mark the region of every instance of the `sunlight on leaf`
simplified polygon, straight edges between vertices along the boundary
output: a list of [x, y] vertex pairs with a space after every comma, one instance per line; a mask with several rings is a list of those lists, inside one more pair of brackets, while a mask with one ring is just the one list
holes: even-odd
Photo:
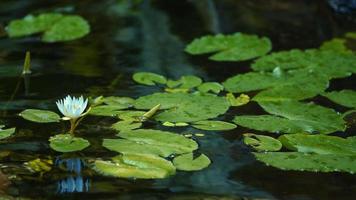
[[30, 121], [40, 123], [44, 123], [59, 122], [61, 118], [58, 114], [51, 111], [46, 110], [32, 109], [27, 109], [23, 111], [19, 114], [19, 115], [25, 119]]

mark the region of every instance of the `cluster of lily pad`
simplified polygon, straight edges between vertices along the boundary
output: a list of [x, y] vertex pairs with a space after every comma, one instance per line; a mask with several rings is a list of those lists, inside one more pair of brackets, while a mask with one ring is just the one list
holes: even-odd
[[[329, 81], [336, 78], [344, 78], [356, 72], [356, 54], [345, 45], [356, 38], [351, 33], [344, 37], [325, 42], [319, 49], [281, 51], [268, 54], [272, 47], [268, 38], [240, 33], [229, 35], [206, 36], [195, 40], [186, 47], [186, 52], [195, 55], [199, 54], [214, 53], [209, 59], [216, 61], [238, 61], [255, 59], [251, 66], [252, 72], [234, 75], [222, 83], [214, 82], [204, 82], [201, 78], [191, 75], [183, 76], [177, 80], [172, 80], [161, 75], [149, 72], [139, 72], [133, 75], [133, 81], [148, 86], [161, 86], [162, 91], [135, 99], [128, 97], [97, 97], [90, 102], [90, 108], [83, 112], [87, 106], [84, 100], [70, 99], [66, 105], [65, 101], [58, 102], [58, 106], [65, 117], [61, 118], [57, 113], [45, 110], [28, 109], [19, 114], [24, 118], [35, 122], [46, 123], [67, 120], [71, 122], [70, 134], [60, 134], [50, 138], [50, 145], [55, 151], [66, 152], [82, 150], [90, 145], [87, 140], [75, 136], [74, 131], [83, 116], [89, 115], [116, 118], [117, 122], [111, 125], [112, 129], [117, 131], [117, 139], [103, 139], [103, 146], [112, 151], [118, 152], [118, 155], [106, 160], [98, 159], [93, 162], [93, 169], [102, 174], [119, 177], [154, 178], [164, 178], [175, 174], [176, 170], [201, 170], [210, 164], [209, 158], [203, 154], [195, 155], [199, 145], [193, 140], [177, 133], [141, 128], [146, 121], [152, 120], [165, 126], [191, 126], [197, 129], [209, 131], [219, 131], [236, 129], [237, 125], [261, 132], [268, 132], [267, 135], [249, 133], [244, 135], [244, 143], [253, 148], [256, 159], [274, 167], [287, 170], [302, 170], [328, 172], [333, 171], [354, 172], [356, 167], [354, 159], [356, 154], [354, 137], [342, 138], [338, 136], [328, 136], [327, 134], [342, 132], [348, 129], [343, 115], [333, 109], [312, 103], [312, 98], [319, 95], [350, 109], [356, 109], [356, 94], [355, 90], [328, 91]], [[251, 101], [256, 102], [267, 113], [262, 115], [238, 115], [230, 123], [214, 119], [224, 114], [232, 107], [245, 105]], [[73, 117], [67, 112], [70, 108], [79, 109]], [[74, 106], [77, 102], [85, 107]], [[277, 139], [270, 134], [276, 134]]]

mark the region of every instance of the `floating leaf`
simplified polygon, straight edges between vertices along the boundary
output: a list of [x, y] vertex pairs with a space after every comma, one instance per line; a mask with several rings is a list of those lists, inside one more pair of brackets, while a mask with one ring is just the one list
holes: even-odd
[[139, 122], [127, 121], [120, 121], [116, 123], [111, 126], [114, 129], [118, 131], [126, 131], [140, 128], [142, 125], [143, 124]]
[[104, 139], [103, 146], [111, 150], [116, 151], [122, 153], [137, 153], [144, 152], [148, 154], [161, 155], [159, 156], [167, 157], [172, 154], [177, 154], [188, 153], [198, 148], [198, 146], [196, 142], [190, 139], [185, 138], [184, 136], [175, 134], [170, 132], [155, 130], [151, 130], [139, 129], [137, 130], [120, 132], [119, 136], [125, 139]]
[[233, 77], [229, 78], [225, 81], [222, 83], [225, 88], [228, 92], [237, 93], [259, 90], [264, 89], [283, 84], [286, 80], [283, 78], [277, 77], [272, 74], [273, 73], [253, 72], [243, 74], [239, 74]]
[[222, 121], [218, 121], [206, 120], [205, 121], [201, 121], [195, 122], [194, 123], [192, 126], [195, 128], [203, 130], [218, 131], [227, 130], [231, 130], [236, 128], [236, 125], [234, 124]]
[[175, 123], [169, 122], [166, 122], [162, 123], [163, 126], [172, 127], [188, 126], [189, 124], [188, 123], [180, 122]]
[[198, 90], [201, 92], [206, 93], [210, 92], [210, 91], [216, 94], [220, 93], [224, 88], [220, 83], [214, 82], [206, 82], [198, 86]]
[[258, 160], [267, 164], [267, 165], [275, 167], [284, 170], [310, 171], [313, 172], [345, 172], [354, 173], [356, 170], [356, 156], [338, 155], [327, 154], [327, 155], [314, 154], [295, 152], [268, 152], [266, 153], [254, 153], [257, 159]]
[[121, 119], [125, 121], [141, 122], [143, 118], [143, 115], [147, 112], [141, 111], [121, 111], [118, 116]]
[[226, 98], [229, 102], [231, 106], [241, 106], [246, 104], [250, 101], [250, 97], [248, 95], [242, 94], [238, 97], [237, 98], [231, 93], [227, 93], [226, 96]]
[[15, 133], [15, 128], [1, 129], [5, 126], [1, 125], [0, 126], [0, 139], [4, 139], [10, 137], [11, 135]]
[[162, 84], [166, 84], [167, 81], [165, 77], [154, 73], [148, 72], [138, 72], [133, 75], [133, 80], [137, 82], [138, 83], [146, 85], [156, 85], [156, 83]]
[[172, 163], [164, 159], [157, 156], [144, 154], [123, 154], [125, 155], [118, 156], [113, 158], [113, 161], [103, 161], [99, 160], [95, 161], [93, 168], [99, 173], [109, 176], [124, 178], [129, 178], [152, 179], [165, 178], [171, 175], [175, 174], [175, 168]]
[[259, 104], [264, 108], [264, 110], [271, 114], [278, 115], [278, 116], [265, 115], [255, 116], [239, 116], [235, 117], [234, 122], [239, 125], [262, 131], [267, 131], [279, 133], [295, 133], [302, 132], [326, 134], [337, 131], [341, 131], [345, 130], [345, 123], [340, 115], [334, 111], [334, 110], [310, 103], [308, 104], [302, 103], [295, 101], [283, 101], [281, 102], [264, 102]]
[[253, 133], [245, 133], [247, 134], [243, 134], [243, 141], [246, 145], [250, 146], [256, 150], [259, 151], [279, 151], [282, 147], [282, 143], [278, 140], [268, 136], [252, 134]]
[[211, 162], [209, 158], [206, 155], [202, 154], [199, 156], [195, 158], [193, 157], [193, 153], [188, 153], [176, 157], [173, 159], [173, 163], [176, 168], [180, 170], [187, 171], [198, 171], [203, 169], [209, 166]]
[[338, 104], [342, 105], [346, 107], [352, 108], [356, 108], [356, 91], [352, 90], [343, 90], [339, 91], [335, 91], [329, 92], [322, 94], [322, 95], [326, 97], [332, 101]]
[[149, 109], [157, 104], [161, 104], [161, 109], [166, 109], [161, 113], [155, 115], [154, 119], [159, 121], [180, 122], [190, 122], [203, 120], [216, 117], [221, 114], [225, 113], [229, 107], [229, 104], [226, 99], [222, 97], [218, 97], [214, 95], [209, 95], [177, 93], [156, 93], [151, 95], [145, 96], [138, 98], [134, 104], [134, 107], [138, 109]]
[[260, 56], [264, 55], [270, 51], [272, 47], [271, 43], [269, 39], [265, 37], [260, 38], [255, 35], [251, 35], [240, 33], [236, 33], [232, 35], [224, 35], [220, 34], [213, 36], [208, 35], [194, 40], [186, 47], [185, 51], [193, 55], [211, 53], [217, 53], [209, 57], [209, 59], [217, 61], [240, 61], [252, 59]]
[[356, 155], [356, 137], [350, 137], [345, 139], [340, 137], [334, 136], [318, 135], [294, 134], [287, 135], [283, 135], [278, 138], [282, 143], [284, 147], [288, 148], [288, 149], [304, 153], [330, 154], [339, 155]]
[[45, 13], [37, 16], [29, 15], [22, 19], [15, 20], [11, 21], [7, 28], [7, 30], [9, 37], [20, 37], [34, 34], [44, 32], [42, 39], [42, 41], [47, 42], [52, 42], [65, 41], [77, 39], [86, 36], [90, 31], [90, 27], [86, 20], [79, 16], [73, 15], [64, 15], [56, 13]]
[[169, 88], [173, 88], [178, 87], [180, 89], [190, 89], [199, 86], [202, 82], [202, 81], [199, 77], [190, 75], [186, 75], [188, 76], [182, 76], [179, 80], [175, 81], [171, 80], [168, 80], [167, 85]]
[[64, 16], [51, 26], [51, 28], [46, 31], [41, 39], [45, 42], [55, 42], [68, 41], [78, 39], [83, 37], [89, 33], [90, 31], [90, 26], [86, 20], [80, 16], [71, 15], [65, 16]]
[[58, 13], [45, 13], [37, 16], [29, 15], [28, 15], [22, 19], [12, 20], [6, 28], [7, 34], [8, 32], [9, 37], [20, 37], [30, 35], [37, 33], [43, 32], [49, 29], [55, 23], [60, 19], [64, 16], [63, 15]]
[[115, 117], [116, 116], [122, 112], [121, 110], [126, 108], [126, 106], [118, 105], [102, 105], [93, 107], [92, 108], [89, 113], [90, 115], [103, 116]]
[[114, 96], [110, 96], [108, 97], [104, 97], [100, 100], [104, 103], [108, 105], [115, 106], [119, 107], [119, 106], [123, 108], [121, 109], [129, 108], [132, 104], [134, 101], [135, 100], [129, 97], [120, 97]]
[[312, 49], [304, 51], [298, 50], [283, 51], [274, 53], [264, 56], [256, 60], [254, 64], [252, 64], [252, 69], [259, 71], [273, 71], [277, 67], [278, 67], [284, 70], [296, 69], [300, 69], [302, 68], [322, 74], [330, 78], [339, 78], [346, 77], [351, 75], [351, 73], [356, 73], [356, 55], [347, 54], [329, 50], [327, 51]]
[[90, 143], [86, 140], [82, 138], [78, 137], [75, 137], [69, 134], [59, 134], [54, 136], [53, 136], [49, 139], [50, 143], [50, 147], [54, 150], [60, 152], [70, 152], [79, 151], [84, 149], [90, 145]]
[[61, 118], [58, 114], [51, 111], [46, 110], [32, 109], [27, 109], [23, 111], [22, 111], [19, 115], [25, 119], [33, 122], [42, 123], [59, 122]]
[[342, 53], [348, 54], [352, 54], [352, 51], [346, 47], [346, 41], [345, 39], [337, 38], [331, 39], [333, 40], [323, 42], [323, 43], [320, 48], [322, 50], [332, 51]]

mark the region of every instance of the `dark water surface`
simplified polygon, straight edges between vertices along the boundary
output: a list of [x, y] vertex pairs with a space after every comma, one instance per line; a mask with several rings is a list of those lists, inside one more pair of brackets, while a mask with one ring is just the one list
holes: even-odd
[[[325, 40], [342, 35], [346, 32], [356, 30], [354, 16], [334, 12], [325, 1], [239, 0], [159, 0], [153, 1], [145, 0], [138, 4], [130, 0], [82, 1], [57, 1], [35, 0], [18, 1], [0, 0], [0, 36], [1, 25], [5, 26], [9, 20], [22, 17], [29, 13], [39, 13], [47, 11], [55, 11], [80, 14], [91, 23], [92, 33], [81, 40], [62, 43], [46, 44], [41, 42], [38, 36], [16, 39], [0, 38], [0, 123], [17, 128], [15, 136], [5, 143], [0, 143], [0, 166], [3, 172], [11, 176], [12, 183], [7, 190], [8, 195], [38, 199], [178, 199], [239, 199], [244, 197], [254, 199], [277, 199], [300, 200], [323, 199], [356, 199], [356, 176], [344, 173], [327, 173], [293, 172], [281, 171], [256, 162], [240, 140], [241, 134], [249, 130], [240, 127], [232, 131], [224, 132], [206, 132], [204, 137], [195, 138], [200, 145], [200, 151], [208, 155], [213, 163], [209, 168], [198, 172], [178, 172], [176, 176], [162, 180], [128, 180], [98, 176], [86, 167], [84, 160], [100, 157], [108, 157], [115, 155], [101, 147], [102, 138], [114, 137], [114, 133], [108, 128], [113, 121], [107, 118], [93, 117], [86, 118], [78, 129], [78, 135], [89, 139], [92, 145], [83, 152], [67, 155], [62, 155], [50, 150], [47, 139], [52, 135], [63, 132], [68, 128], [65, 123], [45, 125], [32, 123], [19, 118], [16, 114], [27, 108], [36, 108], [56, 110], [54, 101], [68, 94], [89, 96], [110, 95], [137, 97], [159, 90], [152, 87], [139, 86], [133, 83], [131, 77], [134, 72], [149, 71], [161, 74], [170, 78], [177, 78], [182, 75], [191, 74], [202, 77], [205, 81], [223, 81], [230, 76], [248, 71], [249, 62], [225, 63], [209, 61], [206, 56], [191, 57], [183, 52], [184, 46], [193, 39], [205, 34], [242, 32], [262, 35], [271, 38], [274, 51], [295, 48], [303, 49], [317, 47]], [[51, 172], [43, 174], [31, 174], [22, 163], [39, 157], [44, 159], [49, 158], [57, 165]], [[21, 73], [25, 50], [32, 51], [32, 74], [30, 80], [30, 86], [26, 92], [21, 82], [18, 91], [14, 92]], [[262, 112], [255, 103], [229, 111], [222, 119], [229, 120], [236, 114], [250, 114]], [[356, 76], [331, 82], [331, 89], [345, 88], [355, 89]], [[165, 129], [181, 133], [195, 131], [190, 128], [165, 128], [155, 124], [150, 124], [146, 127]], [[77, 192], [72, 192], [67, 185], [77, 184]], [[324, 99], [316, 98], [317, 103], [331, 104]]]

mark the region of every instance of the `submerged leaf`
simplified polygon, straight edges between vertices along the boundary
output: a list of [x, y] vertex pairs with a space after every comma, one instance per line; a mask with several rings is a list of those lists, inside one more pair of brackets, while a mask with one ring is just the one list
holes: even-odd
[[23, 111], [19, 114], [19, 115], [25, 119], [30, 121], [40, 123], [44, 123], [59, 122], [61, 118], [58, 114], [51, 111], [46, 110], [32, 109], [27, 109]]
[[356, 170], [356, 156], [341, 155], [323, 154], [314, 154], [295, 152], [269, 152], [265, 153], [253, 153], [259, 161], [263, 162], [268, 165], [284, 170], [310, 171], [313, 172], [343, 172], [354, 173]]
[[156, 85], [156, 83], [162, 84], [166, 84], [167, 81], [165, 77], [154, 73], [148, 72], [138, 72], [133, 75], [133, 80], [141, 84], [148, 85], [153, 86], [151, 85]]
[[211, 162], [210, 160], [206, 155], [202, 154], [199, 156], [195, 158], [194, 159], [193, 153], [188, 153], [176, 157], [173, 159], [173, 163], [176, 168], [180, 170], [187, 171], [198, 171], [203, 169], [209, 166]]
[[209, 35], [194, 40], [186, 47], [185, 51], [193, 55], [211, 53], [216, 53], [208, 58], [217, 61], [242, 61], [252, 59], [264, 55], [270, 51], [272, 47], [271, 43], [269, 39], [265, 37], [260, 38], [255, 35], [251, 35], [240, 33], [236, 33], [232, 35], [224, 35], [220, 34], [213, 36]]
[[236, 128], [236, 125], [234, 124], [222, 121], [205, 120], [203, 121], [198, 121], [193, 123], [195, 124], [191, 125], [195, 128], [203, 130], [219, 131], [226, 130], [231, 130]]
[[216, 117], [221, 114], [225, 113], [229, 107], [229, 104], [225, 98], [212, 95], [208, 95], [177, 93], [156, 93], [151, 95], [145, 96], [138, 98], [134, 104], [134, 107], [138, 109], [149, 109], [157, 104], [161, 104], [161, 109], [165, 110], [157, 115], [153, 118], [159, 121], [180, 122], [191, 122], [203, 120], [212, 118]]
[[245, 133], [247, 134], [243, 134], [243, 141], [246, 145], [250, 146], [256, 150], [259, 151], [279, 151], [282, 147], [282, 143], [278, 140], [268, 136], [252, 134], [253, 133]]
[[352, 90], [343, 90], [339, 91], [335, 91], [329, 92], [322, 94], [322, 95], [326, 97], [332, 101], [338, 104], [342, 105], [346, 107], [352, 108], [356, 108], [356, 91]]
[[54, 150], [60, 152], [70, 152], [79, 151], [84, 149], [88, 147], [90, 144], [88, 140], [79, 137], [75, 137], [69, 134], [60, 134], [53, 136], [49, 139], [50, 143], [50, 147]]

